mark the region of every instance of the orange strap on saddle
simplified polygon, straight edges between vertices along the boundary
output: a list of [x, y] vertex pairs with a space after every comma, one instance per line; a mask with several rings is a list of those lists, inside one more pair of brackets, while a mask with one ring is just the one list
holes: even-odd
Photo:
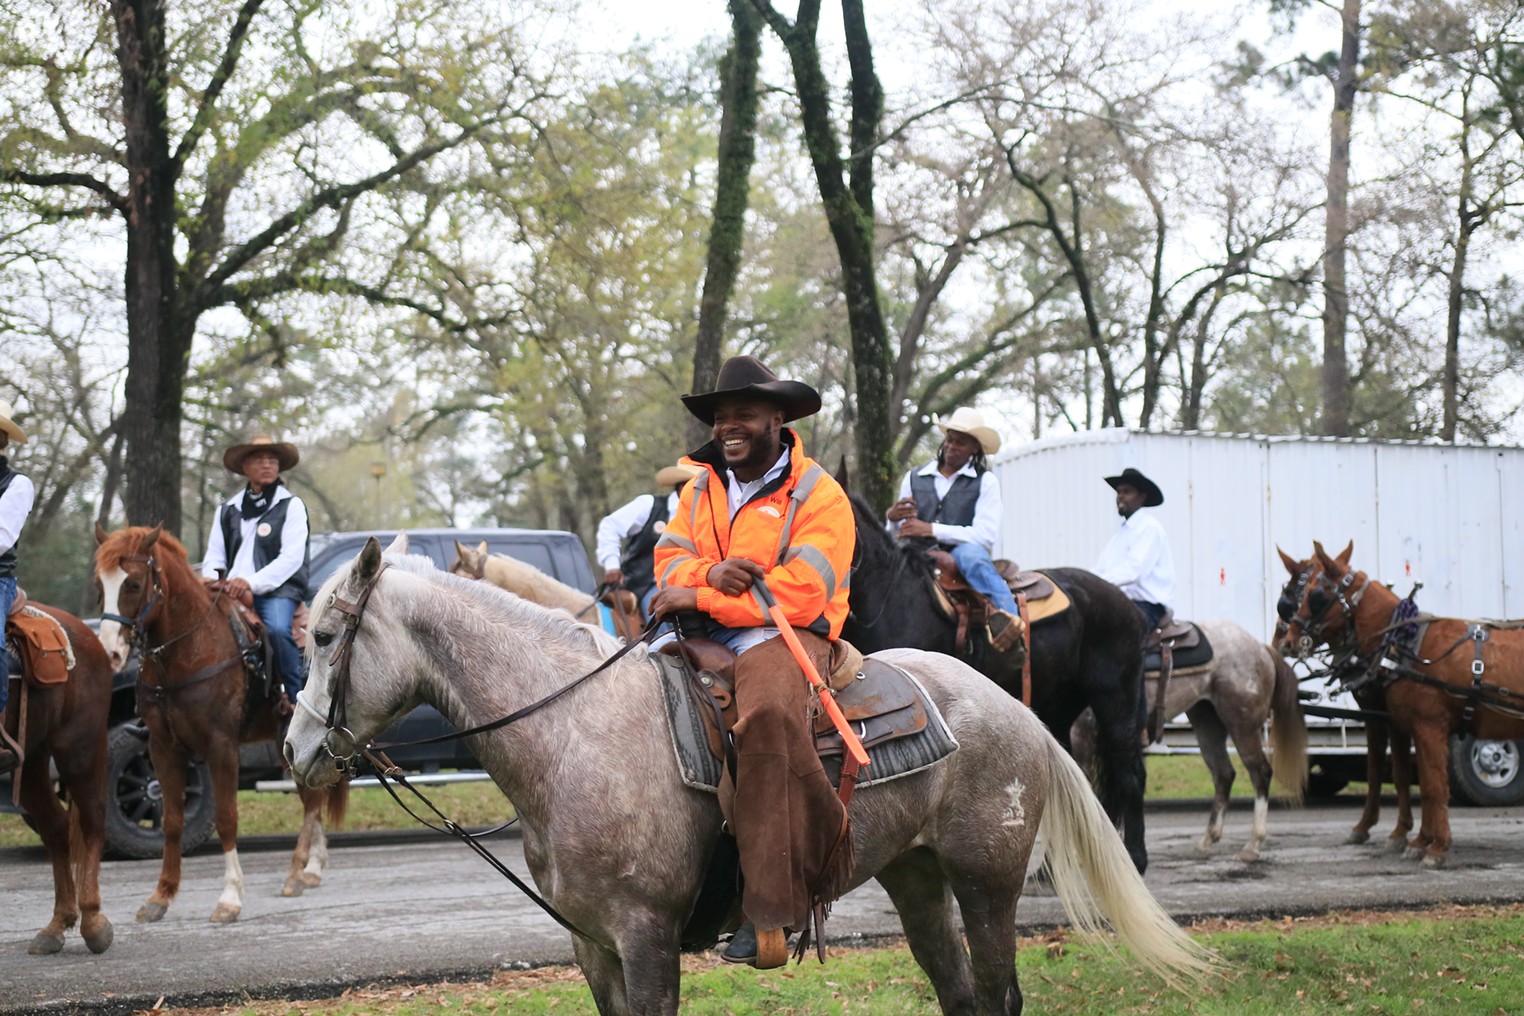
[[1022, 701], [1025, 706], [1031, 707], [1032, 682], [1031, 673], [1031, 627], [1027, 597], [1025, 593], [1018, 593], [1015, 597], [1022, 626], [1022, 637], [1024, 650], [1022, 668]]

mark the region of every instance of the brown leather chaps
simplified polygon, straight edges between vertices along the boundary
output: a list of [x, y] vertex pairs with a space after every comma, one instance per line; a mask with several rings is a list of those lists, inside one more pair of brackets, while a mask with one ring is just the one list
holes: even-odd
[[[785, 927], [798, 931], [806, 928], [814, 896], [821, 895], [828, 904], [850, 875], [839, 868], [850, 864], [850, 849], [835, 850], [844, 828], [844, 806], [825, 774], [815, 749], [812, 725], [813, 695], [807, 680], [780, 635], [738, 656], [735, 667], [735, 698], [739, 717], [734, 727], [737, 767], [731, 825], [737, 839], [744, 882], [742, 905], [746, 915], [760, 930]], [[821, 674], [828, 673], [829, 642], [822, 637], [796, 628], [799, 639]]]

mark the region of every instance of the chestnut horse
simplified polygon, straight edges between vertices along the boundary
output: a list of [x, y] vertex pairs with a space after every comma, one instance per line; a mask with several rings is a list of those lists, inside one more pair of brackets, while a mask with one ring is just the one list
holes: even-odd
[[1421, 799], [1420, 834], [1409, 843], [1404, 855], [1431, 868], [1443, 867], [1452, 841], [1448, 817], [1450, 736], [1464, 731], [1486, 741], [1524, 738], [1524, 632], [1519, 624], [1477, 622], [1419, 615], [1416, 622], [1426, 624], [1416, 646], [1405, 646], [1397, 627], [1410, 619], [1396, 613], [1401, 601], [1394, 592], [1349, 566], [1352, 543], [1336, 558], [1328, 555], [1320, 543], [1314, 543], [1315, 553], [1299, 602], [1281, 641], [1303, 655], [1323, 643], [1335, 654], [1352, 653], [1369, 662], [1370, 672], [1383, 686], [1393, 728], [1410, 733], [1416, 753]]
[[[63, 949], [65, 931], [78, 923], [87, 947], [96, 954], [111, 946], [114, 934], [110, 920], [101, 912], [99, 871], [104, 842], [107, 772], [107, 733], [113, 671], [106, 653], [93, 632], [73, 614], [35, 603], [31, 606], [61, 623], [69, 639], [74, 664], [65, 683], [14, 688], [8, 699], [5, 722], [8, 729], [16, 729], [25, 697], [25, 727], [17, 736], [25, 751], [25, 762], [12, 779], [19, 781], [19, 800], [38, 831], [53, 868], [56, 899], [52, 920], [34, 937], [27, 950], [33, 954], [52, 954]], [[53, 786], [50, 758], [70, 803], [66, 810]]]
[[[149, 729], [149, 753], [163, 794], [164, 858], [156, 887], [136, 914], [138, 921], [156, 921], [163, 917], [180, 886], [186, 776], [193, 755], [206, 759], [209, 768], [225, 868], [225, 887], [209, 919], [215, 923], [235, 922], [243, 906], [243, 875], [237, 851], [239, 744], [275, 740], [282, 731], [273, 706], [264, 700], [249, 705], [248, 677], [234, 627], [244, 624], [231, 600], [209, 590], [189, 565], [184, 547], [161, 528], [129, 527], [108, 535], [98, 527], [94, 574], [104, 609], [99, 640], [114, 662], [124, 662], [133, 642], [139, 646], [141, 666], [137, 689], [137, 711]], [[347, 782], [328, 792], [298, 788], [305, 816], [281, 895], [296, 896], [319, 883], [328, 850], [319, 811], [325, 804], [330, 822], [340, 821], [347, 801]]]
[[[1370, 678], [1371, 663], [1355, 654], [1332, 662], [1330, 680], [1347, 689], [1359, 707], [1366, 712], [1366, 792], [1361, 816], [1345, 840], [1346, 844], [1363, 844], [1369, 840], [1371, 829], [1379, 819], [1388, 744], [1392, 751], [1392, 780], [1396, 793], [1397, 821], [1387, 839], [1386, 849], [1392, 852], [1404, 852], [1413, 825], [1411, 805], [1411, 739], [1408, 734], [1393, 727], [1387, 719], [1385, 689]], [[1294, 651], [1282, 639], [1297, 608], [1316, 562], [1312, 559], [1298, 561], [1276, 548], [1290, 577], [1278, 601], [1277, 610], [1276, 642], [1284, 656]]]

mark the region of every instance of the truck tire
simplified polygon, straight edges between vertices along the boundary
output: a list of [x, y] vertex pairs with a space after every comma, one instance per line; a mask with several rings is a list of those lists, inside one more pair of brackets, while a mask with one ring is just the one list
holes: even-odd
[[[108, 796], [105, 825], [106, 848], [114, 856], [131, 859], [148, 859], [163, 856], [163, 809], [162, 794], [149, 753], [146, 732], [136, 724], [121, 724], [110, 731], [108, 743]], [[182, 837], [182, 848], [187, 854], [206, 841], [215, 824], [215, 807], [208, 768], [204, 761], [196, 760], [187, 776], [185, 824]]]
[[1470, 735], [1461, 735], [1451, 740], [1449, 767], [1452, 793], [1458, 802], [1479, 806], [1509, 806], [1524, 803], [1524, 740], [1486, 741], [1477, 739]]

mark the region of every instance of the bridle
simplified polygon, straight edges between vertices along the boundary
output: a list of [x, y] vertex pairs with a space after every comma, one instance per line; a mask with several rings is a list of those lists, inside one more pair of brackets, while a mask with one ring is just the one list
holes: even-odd
[[[1357, 646], [1354, 613], [1370, 584], [1370, 577], [1365, 572], [1347, 572], [1342, 579], [1331, 580], [1326, 572], [1319, 571], [1315, 585], [1308, 574], [1299, 583], [1301, 590], [1301, 600], [1309, 612], [1306, 618], [1295, 617], [1303, 632], [1298, 640], [1298, 647], [1304, 657], [1318, 643], [1327, 643], [1334, 653], [1351, 651]], [[1330, 634], [1341, 619], [1343, 628], [1343, 641], [1336, 645]], [[1341, 608], [1340, 618], [1329, 616], [1336, 605]], [[1322, 604], [1314, 608], [1314, 598], [1321, 598]]]
[[152, 554], [123, 556], [121, 562], [135, 564], [145, 564], [150, 585], [150, 594], [144, 601], [134, 618], [130, 618], [117, 613], [102, 612], [102, 619], [116, 622], [127, 630], [129, 643], [143, 653], [147, 636], [146, 625], [149, 617], [157, 607], [163, 596], [161, 574], [156, 557]]
[[145, 565], [151, 591], [133, 618], [118, 613], [102, 612], [102, 620], [115, 621], [126, 630], [126, 642], [139, 653], [140, 668], [136, 683], [139, 688], [146, 689], [156, 701], [165, 702], [170, 694], [220, 674], [235, 662], [244, 662], [241, 655], [207, 665], [173, 685], [151, 684], [142, 680], [146, 668], [140, 664], [151, 664], [158, 667], [162, 677], [165, 667], [164, 661], [168, 648], [198, 631], [215, 612], [224, 592], [221, 588], [213, 591], [207, 612], [194, 624], [156, 646], [148, 646], [148, 620], [164, 599], [162, 574], [156, 555], [150, 554], [124, 555], [120, 562]]
[[342, 631], [338, 635], [339, 643], [328, 663], [333, 678], [330, 687], [330, 700], [326, 716], [318, 712], [300, 691], [297, 696], [297, 704], [325, 722], [326, 732], [321, 746], [344, 777], [354, 777], [357, 759], [362, 750], [347, 724], [347, 703], [350, 681], [350, 668], [355, 638], [367, 604], [388, 564], [383, 560], [353, 603], [340, 598], [336, 592], [331, 595], [330, 606], [344, 616]]

